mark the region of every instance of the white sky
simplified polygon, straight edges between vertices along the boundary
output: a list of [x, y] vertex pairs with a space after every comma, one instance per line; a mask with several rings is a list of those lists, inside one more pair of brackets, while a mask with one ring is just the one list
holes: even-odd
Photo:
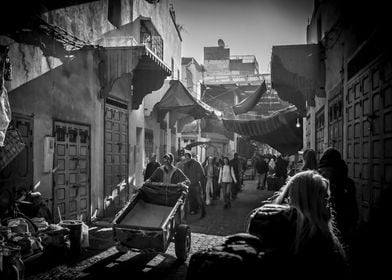
[[255, 55], [258, 61], [260, 73], [270, 73], [271, 50], [273, 45], [306, 44], [306, 27], [313, 10], [313, 0], [171, 0], [175, 9], [177, 23], [184, 26], [182, 34], [182, 57], [194, 57], [199, 63], [203, 65], [203, 48], [207, 46], [217, 46], [218, 39], [222, 39], [230, 50], [230, 55]]

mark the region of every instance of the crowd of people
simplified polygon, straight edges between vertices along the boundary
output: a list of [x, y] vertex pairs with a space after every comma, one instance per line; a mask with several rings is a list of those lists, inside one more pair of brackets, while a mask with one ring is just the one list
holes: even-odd
[[[349, 279], [352, 274], [351, 269], [355, 260], [352, 251], [356, 250], [354, 242], [359, 219], [354, 181], [348, 177], [348, 168], [339, 151], [333, 148], [328, 148], [318, 161], [315, 151], [311, 149], [304, 150], [302, 167], [293, 167], [285, 156], [257, 155], [252, 159], [252, 166], [256, 172], [257, 189], [264, 189], [269, 188], [267, 180], [271, 178], [280, 178], [283, 182], [280, 188], [269, 198], [261, 203], [261, 206], [255, 209], [248, 224], [247, 233], [259, 238], [262, 245], [257, 247], [264, 254], [255, 254], [263, 259], [259, 265], [267, 265], [271, 275], [266, 272], [266, 276], [277, 277], [276, 272], [282, 267], [288, 268], [280, 272], [283, 279], [294, 275], [306, 279]], [[209, 157], [202, 164], [195, 160], [190, 153], [186, 153], [183, 159], [176, 165], [190, 180], [189, 188], [190, 200], [189, 209], [195, 213], [201, 210], [201, 217], [205, 216], [205, 205], [210, 205], [212, 201], [221, 198], [224, 210], [230, 208], [232, 201], [241, 189], [242, 177], [245, 166], [244, 161], [236, 154], [232, 160], [226, 157], [218, 158]], [[213, 250], [208, 253], [209, 257], [218, 252]], [[240, 234], [239, 239], [244, 238], [245, 242], [249, 238]]]
[[[274, 250], [280, 254], [283, 260], [295, 263], [295, 267], [300, 267], [304, 264], [309, 264], [317, 270], [319, 261], [331, 268], [328, 277], [350, 274], [350, 267], [352, 260], [353, 242], [358, 225], [358, 210], [354, 182], [348, 175], [348, 168], [339, 151], [333, 148], [328, 148], [318, 161], [314, 150], [308, 149], [303, 152], [303, 162], [301, 168], [294, 168], [284, 156], [256, 155], [253, 159], [253, 167], [256, 172], [257, 189], [268, 189], [268, 178], [280, 178], [283, 182], [279, 189], [257, 209], [257, 213], [254, 217], [254, 223], [249, 226], [249, 233], [261, 237], [266, 251]], [[174, 164], [174, 155], [169, 153], [164, 156], [162, 167], [157, 162], [154, 154], [145, 172], [145, 180], [186, 184], [189, 189], [188, 209], [190, 214], [200, 213], [201, 218], [206, 217], [206, 206], [211, 205], [214, 200], [221, 200], [224, 209], [231, 208], [232, 203], [242, 188], [243, 174], [246, 167], [245, 161], [235, 154], [231, 160], [224, 156], [220, 158], [208, 157], [202, 164], [188, 151]], [[271, 223], [265, 222], [257, 223], [257, 217], [267, 218], [275, 221]], [[271, 219], [275, 215], [284, 213], [284, 219]], [[274, 237], [269, 240], [268, 235]], [[269, 234], [272, 232], [280, 234]]]
[[[245, 167], [245, 160], [239, 156], [236, 152], [231, 160], [227, 156], [218, 157], [208, 156], [203, 163], [199, 162], [196, 155], [186, 151], [183, 156], [179, 157], [176, 162], [173, 154], [169, 153], [163, 156], [162, 161], [162, 165], [158, 162], [155, 154], [152, 154], [144, 172], [144, 180], [147, 182], [161, 182], [179, 184], [186, 184], [188, 187], [188, 194], [187, 209], [190, 215], [200, 214], [201, 219], [206, 216], [206, 206], [210, 205], [215, 201], [223, 201], [223, 209], [231, 208], [231, 201], [236, 199], [238, 194], [242, 190], [243, 180], [243, 175]], [[183, 180], [185, 177], [187, 181]], [[177, 175], [182, 174], [182, 176]]]

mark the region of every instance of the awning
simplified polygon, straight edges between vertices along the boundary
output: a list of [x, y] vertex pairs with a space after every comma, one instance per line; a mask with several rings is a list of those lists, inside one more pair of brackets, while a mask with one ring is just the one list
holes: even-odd
[[116, 80], [124, 77], [132, 79], [133, 88], [132, 97], [132, 109], [138, 109], [144, 97], [148, 94], [162, 87], [164, 81], [167, 76], [171, 75], [171, 71], [167, 65], [147, 48], [143, 45], [138, 46], [118, 47], [111, 47], [101, 48], [99, 52], [100, 60], [99, 68], [101, 87], [100, 96], [103, 98], [107, 97], [113, 85]]
[[259, 101], [261, 97], [266, 91], [267, 90], [266, 85], [264, 80], [263, 82], [254, 93], [249, 96], [238, 104], [233, 106], [233, 110], [236, 115], [245, 113], [251, 110], [256, 106]]
[[233, 120], [223, 119], [223, 124], [227, 130], [249, 137], [249, 139], [268, 144], [269, 145], [281, 153], [288, 154], [292, 154], [303, 148], [302, 147], [303, 141], [302, 137], [303, 127], [296, 127], [297, 119], [303, 119], [295, 106], [290, 106], [290, 107], [277, 111], [270, 116], [266, 118], [255, 120]]
[[230, 131], [225, 128], [222, 120], [217, 118], [205, 118], [201, 120], [200, 127], [202, 135], [204, 135], [207, 133], [216, 133], [225, 136], [227, 139], [234, 140], [234, 132]]
[[[177, 80], [171, 80], [170, 83], [170, 87], [162, 98], [160, 102], [156, 105], [159, 111], [160, 118], [162, 118], [167, 112], [171, 112], [171, 116], [170, 119], [174, 121], [185, 119], [189, 121], [193, 120], [189, 118], [189, 116], [196, 120], [207, 117], [211, 117], [215, 116], [214, 109], [208, 105], [192, 96], [191, 94], [181, 82]], [[182, 127], [184, 124], [182, 121], [181, 123]]]
[[325, 66], [321, 47], [316, 44], [309, 44], [307, 45], [299, 45], [273, 46], [272, 50], [271, 67], [271, 78], [272, 86], [277, 92], [280, 98], [289, 102], [297, 107], [302, 112], [306, 110], [306, 105], [311, 106], [315, 105], [314, 96], [326, 97], [324, 88], [325, 84]]

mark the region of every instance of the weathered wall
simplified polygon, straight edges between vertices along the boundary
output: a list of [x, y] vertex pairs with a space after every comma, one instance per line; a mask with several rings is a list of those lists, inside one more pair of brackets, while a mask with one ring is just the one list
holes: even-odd
[[335, 88], [341, 81], [344, 81], [344, 77], [348, 60], [359, 46], [358, 36], [354, 34], [349, 26], [342, 16], [341, 4], [334, 1], [323, 1], [320, 5], [316, 13], [313, 14], [310, 24], [307, 29], [307, 44], [322, 42], [325, 52], [325, 65], [326, 69], [325, 74], [325, 82], [326, 98], [320, 98], [316, 97], [316, 106], [307, 110], [310, 117], [310, 138], [307, 142], [311, 142], [311, 147], [314, 148], [316, 139], [315, 132], [315, 114], [324, 108], [324, 115], [326, 122], [324, 128], [324, 148], [327, 148], [329, 144], [328, 133], [328, 101], [331, 96], [331, 90]]
[[[177, 31], [175, 24], [172, 19], [169, 10], [169, 0], [164, 0], [156, 4], [151, 4], [146, 1], [134, 1], [133, 10], [133, 21], [140, 16], [149, 17], [163, 40], [163, 59], [166, 65], [172, 68], [172, 59], [173, 61], [173, 75], [174, 79], [179, 79], [178, 72], [181, 72], [181, 39]], [[155, 104], [160, 101], [168, 88], [168, 84], [171, 77], [168, 77], [161, 89], [153, 92], [145, 97], [144, 102], [144, 107], [146, 110], [146, 115], [150, 114]], [[175, 146], [175, 142], [171, 141], [171, 137], [167, 130], [165, 133], [165, 140], [162, 139], [162, 132], [159, 128], [158, 119], [155, 119], [155, 126], [154, 121], [150, 120], [149, 124], [154, 129], [154, 146], [165, 143], [167, 144], [167, 151], [171, 151], [171, 146]], [[145, 156], [143, 156], [138, 164], [139, 166], [143, 166]], [[144, 141], [142, 149], [144, 154]], [[157, 138], [161, 142], [155, 142]], [[159, 150], [159, 154], [163, 152]], [[160, 135], [160, 137], [155, 137], [155, 136]]]
[[100, 185], [102, 168], [100, 162], [102, 162], [103, 146], [98, 144], [103, 140], [102, 122], [103, 123], [101, 111], [103, 107], [102, 102], [97, 99], [98, 86], [98, 82], [93, 73], [93, 54], [89, 52], [78, 58], [66, 65], [61, 66], [36, 78], [13, 90], [9, 93], [11, 107], [13, 112], [28, 115], [32, 115], [34, 120], [34, 145], [33, 149], [34, 159], [34, 181], [41, 180], [41, 185], [39, 190], [44, 196], [52, 197], [52, 173], [43, 173], [44, 151], [43, 143], [44, 136], [53, 136], [53, 121], [57, 120], [66, 122], [84, 124], [90, 126], [91, 139], [90, 170], [92, 196], [97, 197], [92, 202], [92, 209], [99, 207], [102, 194], [96, 187]]
[[[53, 134], [53, 119], [69, 122], [75, 122], [89, 125], [91, 130], [91, 192], [92, 214], [95, 209], [103, 210], [103, 179], [104, 107], [104, 101], [98, 98], [100, 87], [97, 75], [96, 60], [93, 59], [93, 54], [89, 53], [86, 58], [74, 61], [68, 65], [62, 64], [60, 60], [50, 57], [44, 57], [42, 51], [37, 47], [15, 43], [7, 37], [0, 37], [0, 43], [10, 45], [9, 53], [13, 68], [13, 80], [7, 84], [7, 88], [10, 92], [10, 100], [12, 111], [30, 115], [34, 115], [34, 181], [41, 180], [41, 186], [40, 190], [45, 196], [52, 197], [52, 180], [51, 175], [42, 173], [43, 163], [43, 149], [42, 140], [44, 136]], [[116, 28], [108, 20], [108, 0], [102, 0], [51, 11], [43, 15], [45, 21], [62, 28], [79, 38], [86, 41], [95, 42], [105, 33]], [[164, 44], [164, 61], [170, 68], [172, 57], [174, 62], [174, 73], [177, 78], [177, 70], [181, 70], [181, 40], [169, 12], [169, 0], [162, 0], [156, 5], [152, 5], [143, 0], [121, 0], [121, 25], [127, 24], [140, 16], [149, 17], [162, 37]], [[136, 180], [136, 184], [141, 185], [144, 153], [144, 105], [138, 110], [129, 113], [129, 157], [130, 161], [129, 174]], [[108, 96], [127, 102], [130, 106], [129, 84], [117, 81]], [[166, 91], [160, 90], [148, 95], [146, 99], [147, 109], [159, 101]], [[159, 126], [154, 125], [154, 136], [161, 133]], [[162, 137], [153, 137], [162, 142]], [[172, 136], [167, 136], [169, 143]]]
[[229, 48], [217, 47], [204, 47], [204, 66], [206, 70], [206, 76], [208, 76], [230, 74], [230, 50]]

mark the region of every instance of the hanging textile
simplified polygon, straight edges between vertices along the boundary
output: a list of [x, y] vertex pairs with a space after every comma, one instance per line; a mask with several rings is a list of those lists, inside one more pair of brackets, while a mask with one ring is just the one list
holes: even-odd
[[241, 114], [243, 114], [253, 109], [257, 104], [262, 96], [266, 91], [267, 90], [266, 85], [264, 80], [263, 82], [254, 93], [249, 96], [243, 100], [238, 104], [232, 106], [233, 110], [236, 115]]
[[7, 54], [8, 52], [8, 47], [0, 46], [0, 147], [4, 146], [4, 142], [8, 126], [11, 120], [11, 109], [9, 103], [7, 91], [4, 84], [4, 80], [10, 80], [11, 78], [9, 58]]

